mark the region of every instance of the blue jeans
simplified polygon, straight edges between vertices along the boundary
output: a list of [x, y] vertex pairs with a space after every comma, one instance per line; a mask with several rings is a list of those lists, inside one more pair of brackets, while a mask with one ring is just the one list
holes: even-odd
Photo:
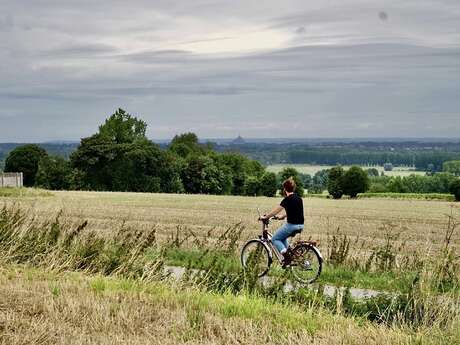
[[280, 253], [282, 253], [286, 251], [289, 245], [287, 239], [287, 238], [299, 233], [303, 230], [304, 226], [303, 224], [295, 224], [285, 223], [284, 225], [280, 227], [272, 237], [272, 241], [275, 246]]

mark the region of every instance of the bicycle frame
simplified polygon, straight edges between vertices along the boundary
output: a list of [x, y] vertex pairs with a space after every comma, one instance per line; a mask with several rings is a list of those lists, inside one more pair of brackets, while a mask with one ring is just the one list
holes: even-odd
[[273, 235], [268, 231], [269, 220], [265, 221], [262, 221], [262, 236], [259, 236], [261, 241], [262, 241], [266, 244], [269, 249], [269, 250], [272, 257], [274, 252], [276, 258], [281, 265], [283, 261], [283, 257], [282, 255], [274, 245], [272, 241], [272, 239]]

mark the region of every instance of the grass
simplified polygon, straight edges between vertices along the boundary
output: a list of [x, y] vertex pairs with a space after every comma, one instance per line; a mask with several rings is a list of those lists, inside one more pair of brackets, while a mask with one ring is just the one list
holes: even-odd
[[[343, 287], [370, 289], [378, 291], [402, 293], [407, 293], [411, 290], [414, 281], [417, 277], [417, 272], [407, 270], [398, 272], [389, 271], [387, 272], [368, 272], [344, 266], [336, 266], [325, 263], [321, 274], [320, 283]], [[205, 252], [197, 249], [191, 250], [187, 250], [172, 248], [165, 251], [165, 261], [167, 265], [187, 267], [198, 269], [204, 269], [212, 264], [216, 259], [221, 269], [230, 272], [238, 272], [242, 269], [237, 255], [228, 256], [217, 251], [211, 252]], [[283, 276], [287, 274], [285, 270], [281, 270], [279, 266], [274, 264], [269, 274], [275, 276]], [[458, 293], [458, 287], [454, 287], [454, 291]], [[432, 292], [438, 292], [433, 288]]]
[[283, 304], [252, 295], [215, 294], [188, 287], [173, 286], [168, 283], [146, 283], [135, 280], [90, 275], [79, 273], [56, 273], [18, 266], [4, 266], [0, 271], [0, 343], [9, 345], [26, 344], [54, 344], [58, 343], [75, 344], [175, 344], [179, 343], [222, 344], [244, 343], [249, 344], [296, 344], [301, 343], [324, 344], [456, 344], [460, 339], [458, 322], [446, 328], [433, 327], [428, 331], [424, 329], [411, 331], [404, 328], [379, 326], [362, 319], [345, 317], [320, 308], [309, 308]]
[[[267, 167], [267, 170], [276, 173], [287, 167], [293, 167], [301, 173], [313, 175], [317, 172], [321, 170], [328, 169], [335, 167], [330, 165], [320, 165], [298, 164], [275, 164]], [[412, 174], [424, 175], [426, 173], [421, 171], [417, 171], [413, 168], [403, 167], [396, 167], [391, 171], [384, 171], [383, 166], [373, 166], [375, 167], [367, 166], [360, 166], [364, 169], [375, 168], [380, 172], [380, 175], [383, 171], [386, 176], [408, 176]], [[341, 166], [346, 170], [352, 166]]]
[[378, 198], [399, 199], [403, 199], [424, 200], [438, 200], [442, 201], [455, 202], [455, 196], [450, 194], [432, 193], [362, 193], [358, 194], [358, 198]]
[[13, 198], [22, 198], [26, 197], [30, 198], [47, 197], [54, 195], [52, 193], [46, 190], [33, 188], [21, 187], [23, 188], [1, 187], [0, 188], [0, 197]]

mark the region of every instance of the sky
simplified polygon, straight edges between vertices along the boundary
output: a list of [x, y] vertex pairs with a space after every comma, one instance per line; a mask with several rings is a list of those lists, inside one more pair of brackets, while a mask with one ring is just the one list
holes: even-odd
[[148, 137], [155, 139], [167, 139], [178, 133], [193, 131], [203, 138], [231, 138], [239, 135], [249, 138], [369, 137], [460, 137], [460, 0], [321, 0], [266, 0], [262, 1], [242, 0], [223, 1], [201, 0], [176, 1], [134, 0], [129, 1], [59, 0], [0, 0], [0, 142], [37, 142], [53, 140], [77, 140], [96, 132], [98, 126], [119, 107], [148, 122]]

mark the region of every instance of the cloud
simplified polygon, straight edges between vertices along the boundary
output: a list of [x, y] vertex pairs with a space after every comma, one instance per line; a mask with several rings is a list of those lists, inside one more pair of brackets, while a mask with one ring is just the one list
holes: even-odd
[[[0, 21], [0, 98], [2, 102], [0, 117], [9, 116], [10, 126], [0, 126], [1, 141], [64, 139], [75, 139], [92, 133], [104, 118], [119, 106], [146, 119], [150, 126], [149, 135], [156, 138], [169, 137], [180, 131], [196, 130], [200, 136], [211, 137], [244, 135], [260, 137], [345, 136], [456, 136], [460, 130], [460, 89], [457, 81], [460, 70], [460, 4], [453, 0], [421, 0], [416, 2], [386, 1], [384, 7], [378, 1], [341, 0], [313, 3], [300, 0], [258, 2], [252, 1], [131, 1], [62, 1], [42, 0], [29, 3], [27, 12], [19, 2], [7, 0]], [[292, 127], [265, 125], [283, 122], [292, 123]]]

